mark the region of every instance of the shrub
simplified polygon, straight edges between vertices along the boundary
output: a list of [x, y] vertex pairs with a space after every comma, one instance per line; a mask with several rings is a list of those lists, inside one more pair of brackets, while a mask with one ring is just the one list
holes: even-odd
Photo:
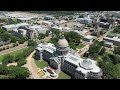
[[14, 47], [17, 45], [13, 44], [13, 48]]
[[13, 61], [13, 56], [12, 56], [8, 54], [9, 55], [5, 55], [3, 58], [2, 63], [3, 65], [7, 65], [8, 63], [12, 63]]
[[7, 75], [9, 73], [8, 68], [4, 65], [0, 65], [0, 74], [5, 75]]
[[7, 48], [3, 47], [3, 51], [4, 50]]
[[6, 49], [9, 49], [9, 46], [6, 46]]
[[0, 48], [0, 52], [1, 51], [4, 49]]
[[24, 59], [22, 59], [17, 62], [18, 66], [24, 66], [22, 65], [26, 64], [27, 61]]

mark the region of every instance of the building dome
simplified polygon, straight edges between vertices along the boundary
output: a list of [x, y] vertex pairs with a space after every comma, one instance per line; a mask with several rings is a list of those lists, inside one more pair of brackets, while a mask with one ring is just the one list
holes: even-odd
[[69, 46], [68, 41], [64, 38], [61, 39], [60, 38], [57, 44], [58, 47], [68, 47]]
[[82, 66], [83, 67], [88, 70], [91, 69], [92, 69], [92, 63], [88, 58], [87, 60], [83, 60], [81, 64]]

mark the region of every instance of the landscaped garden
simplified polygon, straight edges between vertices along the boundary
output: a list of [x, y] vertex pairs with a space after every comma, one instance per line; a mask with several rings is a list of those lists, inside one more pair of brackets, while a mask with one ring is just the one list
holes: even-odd
[[46, 61], [42, 60], [41, 61], [35, 60], [36, 65], [40, 68], [43, 69], [43, 68], [48, 66], [48, 63]]
[[[13, 56], [13, 57], [21, 53], [25, 50], [27, 50], [27, 48], [23, 48], [23, 49], [18, 50], [10, 53], [9, 55]], [[0, 62], [2, 62], [2, 58], [3, 59], [5, 55], [1, 55], [0, 58]]]
[[77, 48], [81, 49], [82, 48], [86, 45], [83, 45], [82, 43], [78, 45]]
[[58, 79], [71, 79], [71, 77], [63, 72], [60, 72], [59, 75]]

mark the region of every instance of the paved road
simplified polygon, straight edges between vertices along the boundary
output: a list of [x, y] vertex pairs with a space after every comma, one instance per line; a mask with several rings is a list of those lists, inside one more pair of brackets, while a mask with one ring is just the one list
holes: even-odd
[[111, 29], [110, 29], [102, 36], [98, 38], [100, 40], [98, 41], [103, 41], [103, 38], [107, 36], [109, 32], [113, 31], [115, 29], [113, 28]]
[[8, 49], [4, 50], [0, 52], [0, 56], [3, 55], [16, 51], [24, 48], [27, 48], [27, 45], [25, 44], [21, 44], [21, 45]]

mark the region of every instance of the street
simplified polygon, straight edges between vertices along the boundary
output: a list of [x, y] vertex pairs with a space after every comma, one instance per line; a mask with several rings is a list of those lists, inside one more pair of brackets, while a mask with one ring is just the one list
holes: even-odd
[[12, 48], [1, 51], [0, 50], [0, 55], [4, 55], [18, 50], [25, 48], [27, 48], [27, 44], [20, 44], [20, 45]]

